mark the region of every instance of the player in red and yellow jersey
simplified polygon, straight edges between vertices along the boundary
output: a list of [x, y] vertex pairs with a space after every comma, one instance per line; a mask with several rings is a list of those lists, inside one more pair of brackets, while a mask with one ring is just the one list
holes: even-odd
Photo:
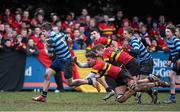
[[[95, 46], [91, 49], [96, 52], [96, 55], [102, 57], [104, 61], [111, 63], [114, 65], [118, 66], [122, 66], [123, 65], [130, 73], [133, 77], [137, 83], [142, 83], [155, 82], [160, 79], [154, 75], [148, 77], [148, 78], [140, 80], [137, 80], [137, 79], [140, 74], [140, 67], [137, 61], [128, 53], [121, 49], [122, 50], [115, 50], [112, 48], [105, 48], [105, 46], [101, 44], [99, 44]], [[152, 93], [153, 93], [151, 89], [149, 90], [147, 90], [147, 92], [152, 98], [153, 100]], [[137, 103], [140, 103], [141, 102], [139, 98], [137, 101]], [[122, 90], [126, 90], [124, 89], [123, 88], [126, 88], [122, 86], [122, 89]]]
[[112, 63], [111, 62], [116, 65], [119, 66], [122, 64], [130, 73], [133, 76], [138, 76], [140, 72], [140, 70], [138, 62], [128, 53], [122, 49], [120, 50], [121, 49], [116, 50], [112, 48], [105, 48], [105, 46], [101, 44], [98, 44], [91, 49], [97, 53], [98, 54], [96, 55], [102, 57], [104, 61], [108, 62]]
[[[109, 88], [106, 82], [102, 77], [104, 76], [106, 77], [110, 77], [114, 79], [117, 84], [115, 90], [115, 91], [117, 95], [117, 101], [121, 102], [120, 103], [124, 102], [130, 97], [138, 91], [141, 91], [145, 89], [146, 88], [151, 88], [157, 86], [161, 86], [161, 83], [157, 81], [158, 82], [148, 83], [144, 83], [136, 85], [135, 85], [134, 81], [135, 82], [132, 77], [127, 70], [117, 66], [115, 66], [111, 64], [105, 62], [101, 60], [97, 60], [97, 58], [96, 53], [92, 52], [88, 52], [86, 55], [87, 59], [87, 63], [81, 63], [77, 61], [76, 62], [77, 65], [82, 68], [92, 68], [91, 73], [88, 74], [88, 78], [84, 79], [82, 79], [74, 80], [74, 81], [71, 86], [78, 86], [84, 84], [89, 84], [93, 85], [94, 81], [93, 82], [93, 78], [96, 78], [105, 88]], [[122, 86], [126, 86], [128, 90], [129, 91], [122, 91], [120, 87]]]
[[[104, 46], [108, 48], [108, 47], [112, 47], [116, 49], [118, 49], [118, 45], [117, 42], [109, 38], [103, 37], [101, 37], [100, 33], [98, 31], [94, 30], [91, 32], [91, 37], [93, 41], [92, 46], [93, 47], [95, 45], [99, 44], [103, 44]], [[116, 85], [114, 81], [111, 81], [113, 80], [109, 77], [106, 77], [106, 81], [107, 81], [109, 86], [112, 88], [114, 88], [114, 85]], [[106, 95], [105, 97], [102, 99], [106, 99]], [[109, 94], [113, 94], [111, 96], [114, 94], [112, 93]]]
[[[87, 63], [81, 63], [77, 61], [76, 62], [77, 65], [82, 68], [92, 68], [91, 73], [89, 73], [87, 78], [85, 79], [78, 79], [73, 82], [72, 86], [78, 86], [84, 84], [89, 84], [94, 86], [95, 84], [94, 80], [91, 78], [94, 77], [98, 78], [98, 80], [105, 88], [107, 92], [108, 92], [112, 91], [111, 87], [109, 87], [103, 77], [103, 76], [108, 77], [110, 77], [115, 80], [116, 84], [117, 87], [122, 85], [124, 86], [129, 85], [134, 83], [134, 81], [131, 77], [129, 73], [126, 69], [122, 69], [121, 67], [115, 66], [111, 64], [105, 62], [101, 60], [97, 60], [96, 54], [91, 52], [88, 52], [86, 55], [87, 59]], [[123, 90], [123, 92], [117, 88], [115, 90], [117, 94], [121, 94], [121, 96], [124, 92]]]

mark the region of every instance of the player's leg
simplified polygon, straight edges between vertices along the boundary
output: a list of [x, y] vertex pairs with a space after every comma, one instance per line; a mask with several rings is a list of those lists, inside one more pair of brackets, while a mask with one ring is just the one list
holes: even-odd
[[[117, 93], [118, 92], [121, 92], [120, 93], [117, 98], [117, 101], [121, 103], [122, 103], [124, 102], [136, 93], [133, 89], [137, 87], [136, 86], [135, 82], [131, 76], [130, 75], [128, 71], [124, 69], [122, 69], [120, 74], [122, 75], [116, 79], [116, 83], [119, 84], [116, 86], [120, 86], [124, 87], [121, 85], [126, 85], [127, 88], [128, 85], [128, 90], [126, 89], [128, 91], [124, 91], [125, 89], [125, 88], [121, 88], [117, 87], [116, 89]], [[119, 91], [118, 91], [117, 90], [119, 89]]]
[[[128, 61], [128, 65], [127, 63], [126, 66], [125, 66], [130, 73], [132, 75], [135, 82], [135, 83], [139, 83], [138, 82], [140, 78], [140, 74], [139, 76], [140, 72], [140, 67], [139, 63], [136, 59], [132, 59], [129, 63]], [[135, 96], [135, 100], [139, 105], [141, 102], [141, 93], [139, 92], [135, 92], [137, 93], [133, 96]]]
[[43, 90], [40, 96], [36, 97], [33, 97], [32, 100], [36, 101], [45, 102], [46, 100], [47, 95], [49, 86], [50, 86], [50, 80], [53, 75], [57, 72], [61, 70], [60, 65], [61, 67], [60, 60], [56, 59], [52, 62], [52, 63], [50, 67], [46, 70], [45, 77], [45, 79], [43, 83]]
[[157, 84], [160, 85], [157, 83], [158, 84], [154, 83], [142, 83], [137, 85], [131, 86], [133, 85], [132, 84], [128, 84], [128, 85], [132, 85], [129, 87], [129, 91], [128, 89], [124, 94], [125, 95], [123, 95], [117, 99], [118, 102], [123, 103], [124, 102], [133, 95], [137, 93], [135, 92], [147, 92], [150, 96], [152, 98], [152, 102], [154, 103], [158, 103], [157, 100], [158, 102], [157, 92], [154, 91], [150, 88], [157, 86]]
[[175, 77], [175, 83], [176, 85], [180, 85], [180, 75], [177, 74]]
[[[115, 93], [113, 89], [108, 85], [105, 79], [105, 77], [100, 77], [102, 78], [97, 78], [97, 80], [105, 89], [107, 93], [106, 94], [103, 98], [103, 100], [106, 100], [113, 96]], [[97, 89], [98, 91], [98, 88]], [[99, 89], [100, 91], [100, 88]]]
[[134, 90], [130, 89], [129, 89], [121, 96], [117, 97], [117, 101], [120, 103], [123, 103], [124, 102], [136, 93]]
[[143, 83], [141, 84], [135, 85], [134, 89], [130, 88], [129, 87], [129, 91], [128, 89], [124, 94], [125, 95], [123, 95], [116, 100], [121, 103], [122, 103], [126, 101], [128, 99], [133, 95], [137, 93], [136, 92], [140, 91], [143, 92], [148, 92], [146, 93], [150, 94], [151, 98], [152, 96], [152, 101], [153, 103], [157, 103], [157, 91], [156, 94], [153, 90], [152, 92], [150, 88], [150, 90], [147, 88], [154, 87], [154, 83], [146, 84], [147, 83]]
[[139, 63], [136, 59], [132, 59], [132, 60], [128, 62], [125, 66], [125, 67], [129, 72], [131, 75], [132, 76], [133, 76], [134, 81], [137, 81], [139, 77], [138, 77], [140, 73], [140, 67]]
[[166, 100], [163, 102], [167, 104], [172, 103], [176, 103], [176, 99], [175, 90], [175, 83], [176, 79], [175, 81], [176, 76], [176, 72], [172, 70], [172, 72], [171, 70], [169, 74], [170, 82], [170, 89], [171, 87], [170, 94], [170, 98], [169, 96], [168, 100]]
[[52, 76], [56, 73], [53, 69], [49, 68], [48, 67], [45, 77], [45, 79], [43, 83], [43, 91], [48, 92], [48, 89], [50, 85], [50, 80]]
[[46, 70], [45, 77], [45, 79], [43, 83], [43, 90], [40, 96], [34, 97], [31, 99], [35, 101], [45, 102], [46, 100], [47, 95], [49, 86], [50, 86], [50, 80], [52, 76], [56, 73], [53, 69], [49, 68]]
[[178, 63], [174, 63], [173, 66], [172, 71], [170, 71], [169, 76], [171, 84], [170, 96], [169, 99], [164, 101], [164, 103], [168, 104], [172, 103], [176, 103], [175, 87], [175, 84], [178, 83], [179, 83], [178, 78], [177, 74], [178, 76], [180, 73], [180, 68]]
[[[152, 101], [153, 103], [157, 103], [158, 99], [157, 94], [157, 92], [155, 92], [148, 88], [154, 87], [157, 85], [153, 83], [142, 83], [140, 84], [129, 87], [129, 90], [124, 93], [124, 95], [120, 95], [117, 99], [118, 102], [123, 103], [124, 102], [133, 95], [137, 92], [141, 91], [142, 92], [146, 92], [151, 95]], [[129, 84], [127, 85], [131, 85], [133, 84]]]
[[54, 76], [54, 77], [57, 87], [55, 91], [56, 92], [63, 92], [64, 90], [62, 77], [62, 73], [61, 72], [57, 72]]
[[115, 88], [115, 92], [117, 96], [116, 99], [118, 99], [123, 96], [127, 89], [127, 86], [125, 85], [121, 85], [123, 86], [119, 86]]
[[72, 59], [70, 58], [71, 59], [66, 59], [61, 61], [61, 70], [65, 71], [64, 72], [64, 75], [68, 85], [71, 86], [71, 85], [73, 81], [72, 74], [74, 63]]
[[74, 80], [73, 80], [70, 86], [73, 86], [71, 87], [75, 86], [76, 87], [82, 85], [89, 84], [89, 81], [86, 79], [76, 79]]
[[[145, 79], [146, 81], [151, 73], [152, 73], [153, 69], [153, 60], [151, 59], [147, 59], [149, 60], [146, 60], [140, 63], [140, 79], [139, 80], [144, 80], [146, 83]], [[153, 90], [149, 90], [152, 88], [148, 89], [148, 91], [152, 91]], [[152, 98], [151, 96], [153, 96], [149, 94], [150, 96]], [[144, 81], [142, 81], [142, 82], [143, 82]], [[147, 80], [147, 82], [148, 82], [148, 81]], [[140, 94], [140, 96], [141, 96], [141, 95]], [[154, 99], [152, 99], [152, 100], [153, 100]], [[141, 101], [140, 100], [140, 102], [141, 102]]]

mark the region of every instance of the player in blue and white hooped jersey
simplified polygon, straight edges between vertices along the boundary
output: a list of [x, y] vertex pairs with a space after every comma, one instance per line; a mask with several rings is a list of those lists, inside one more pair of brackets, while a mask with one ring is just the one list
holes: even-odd
[[45, 75], [45, 79], [43, 83], [43, 90], [40, 96], [36, 97], [33, 97], [32, 100], [36, 101], [45, 102], [46, 100], [47, 95], [49, 86], [50, 86], [50, 81], [51, 77], [57, 73], [58, 72], [64, 71], [64, 74], [67, 81], [68, 85], [71, 85], [72, 81], [72, 75], [73, 63], [73, 59], [70, 53], [70, 50], [67, 44], [66, 39], [67, 39], [65, 34], [58, 32], [56, 32], [52, 31], [52, 27], [50, 23], [45, 23], [42, 28], [43, 28], [43, 33], [48, 37], [49, 37], [46, 42], [47, 46], [47, 54], [52, 57], [53, 55], [54, 59], [52, 63], [49, 68], [47, 68]]
[[171, 87], [170, 94], [170, 98], [169, 96], [168, 100], [166, 100], [163, 102], [167, 104], [172, 103], [176, 103], [175, 86], [176, 84], [180, 84], [180, 64], [179, 66], [180, 58], [180, 39], [175, 36], [175, 31], [177, 36], [178, 36], [177, 33], [178, 28], [177, 30], [174, 26], [167, 26], [166, 30], [167, 44], [169, 48], [169, 58], [167, 64], [166, 62], [166, 66], [171, 66], [169, 65], [173, 64], [172, 70], [170, 72], [168, 76], [169, 76], [170, 80]]
[[142, 75], [148, 75], [152, 73], [153, 67], [153, 61], [151, 55], [145, 47], [141, 41], [141, 40], [133, 36], [133, 29], [131, 28], [126, 28], [124, 31], [124, 37], [128, 40], [131, 47], [131, 50], [130, 48], [129, 52], [132, 56], [136, 57], [136, 58], [140, 63], [141, 69], [140, 71]]
[[52, 76], [58, 72], [64, 71], [64, 75], [67, 82], [70, 87], [73, 81], [72, 78], [72, 71], [74, 62], [72, 56], [71, 57], [69, 46], [68, 46], [66, 41], [67, 37], [64, 33], [56, 32], [52, 31], [52, 27], [51, 24], [47, 23], [43, 25], [43, 32], [46, 36], [50, 37], [46, 40], [48, 48], [47, 53], [49, 56], [54, 56], [54, 59], [52, 63], [48, 69], [46, 71], [45, 75], [45, 79], [43, 83], [43, 90], [40, 96], [34, 97], [31, 99], [35, 101], [45, 102], [46, 100], [47, 95], [49, 86], [50, 86], [50, 80]]
[[[127, 27], [124, 31], [123, 34], [124, 38], [128, 41], [129, 41], [129, 43], [131, 47], [131, 49], [126, 48], [126, 46], [123, 46], [123, 48], [128, 50], [131, 55], [133, 56], [139, 61], [140, 65], [140, 74], [138, 78], [139, 79], [143, 79], [148, 78], [148, 76], [152, 73], [153, 69], [153, 60], [150, 53], [147, 50], [141, 41], [141, 40], [133, 36], [134, 34], [134, 32], [132, 28], [131, 27]], [[153, 93], [152, 89], [150, 89], [149, 88], [148, 93], [151, 97], [153, 99], [152, 95]], [[140, 96], [142, 95], [138, 95], [138, 97], [139, 97], [137, 102], [139, 103], [141, 102], [140, 99], [141, 99]]]

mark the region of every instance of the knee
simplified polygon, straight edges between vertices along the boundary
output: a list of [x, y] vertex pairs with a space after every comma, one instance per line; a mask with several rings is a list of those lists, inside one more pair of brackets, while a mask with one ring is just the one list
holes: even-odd
[[124, 96], [122, 95], [118, 95], [117, 97], [117, 101], [120, 103], [124, 103], [126, 100]]
[[51, 75], [50, 74], [46, 74], [45, 77], [46, 80], [50, 80], [51, 79]]
[[172, 74], [170, 73], [169, 72], [168, 76], [171, 80], [172, 78]]
[[73, 86], [73, 83], [72, 78], [68, 78], [70, 79], [66, 79], [67, 83], [69, 86]]

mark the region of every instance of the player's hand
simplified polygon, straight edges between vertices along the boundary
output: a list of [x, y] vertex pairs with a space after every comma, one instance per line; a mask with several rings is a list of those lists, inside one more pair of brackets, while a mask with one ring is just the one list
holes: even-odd
[[74, 62], [76, 63], [77, 61], [77, 57], [75, 56], [73, 57], [72, 57]]
[[101, 78], [100, 75], [95, 75], [94, 77], [97, 79]]
[[177, 60], [176, 64], [177, 62], [177, 67], [179, 70], [180, 66], [180, 60]]
[[168, 67], [170, 66], [172, 62], [170, 61], [169, 61], [164, 65]]

